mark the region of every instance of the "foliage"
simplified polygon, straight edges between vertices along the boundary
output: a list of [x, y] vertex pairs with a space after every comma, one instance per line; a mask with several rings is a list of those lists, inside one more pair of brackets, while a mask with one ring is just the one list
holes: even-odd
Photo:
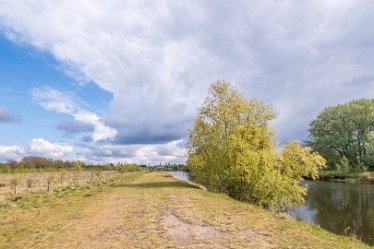
[[47, 191], [49, 192], [51, 191], [51, 187], [53, 182], [55, 178], [54, 174], [49, 174], [47, 178]]
[[58, 176], [61, 187], [62, 186], [65, 179], [67, 175], [67, 171], [64, 169], [63, 168]]
[[17, 187], [20, 183], [21, 181], [19, 177], [15, 176], [16, 177], [11, 178], [10, 183], [11, 187], [14, 192], [14, 194], [17, 194]]
[[319, 179], [328, 181], [331, 180], [337, 180], [337, 179], [341, 180], [349, 178], [352, 179], [359, 179], [360, 175], [360, 171], [350, 168], [349, 171], [345, 171], [329, 170], [323, 170], [319, 172]]
[[374, 166], [374, 140], [373, 136], [374, 128], [374, 99], [362, 99], [335, 106], [328, 107], [317, 116], [317, 118], [310, 123], [310, 141], [307, 143], [316, 151], [317, 151], [327, 159], [330, 168], [338, 168], [338, 165], [346, 158], [350, 166], [359, 168], [363, 170], [370, 166]]
[[119, 163], [115, 165], [111, 163], [109, 164], [101, 164], [94, 165], [90, 164], [86, 164], [82, 161], [77, 160], [73, 161], [69, 161], [55, 160], [50, 159], [41, 157], [24, 157], [20, 162], [12, 160], [6, 163], [0, 163], [0, 173], [25, 173], [48, 172], [68, 172], [66, 171], [80, 172], [84, 170], [103, 171], [120, 170], [124, 164], [125, 172], [136, 171], [146, 168], [146, 165], [126, 164]]
[[30, 192], [30, 190], [34, 184], [34, 179], [32, 177], [28, 177], [27, 179], [26, 177], [26, 184], [28, 192], [29, 194]]
[[235, 89], [227, 82], [217, 81], [211, 85], [208, 96], [201, 108], [190, 132], [188, 158], [187, 165], [196, 181], [211, 190], [225, 193], [241, 201], [247, 201], [267, 207], [279, 208], [301, 202], [306, 190], [298, 185], [303, 175], [311, 175], [315, 177], [318, 173], [317, 169], [324, 165], [324, 160], [317, 154], [311, 154], [310, 149], [304, 148], [294, 142], [284, 148], [281, 156], [277, 156], [273, 139], [274, 132], [270, 129], [268, 124], [275, 116], [270, 107], [254, 99], [248, 101]]
[[75, 161], [73, 161], [72, 166], [74, 171], [80, 172], [82, 171], [84, 166], [85, 166], [84, 162], [77, 160]]
[[337, 171], [340, 172], [345, 173], [350, 171], [350, 167], [349, 162], [346, 156], [343, 155], [341, 159], [340, 158], [340, 163], [337, 163], [336, 166]]
[[134, 172], [143, 170], [143, 168], [137, 165], [133, 164], [120, 164], [116, 166], [116, 169], [120, 172], [122, 173], [127, 172]]
[[[305, 176], [314, 180], [318, 177], [320, 169], [325, 167], [326, 163], [325, 159], [315, 152], [312, 152], [310, 147], [302, 147], [299, 142], [293, 141], [283, 147], [282, 153], [278, 156], [278, 160], [277, 164], [281, 175], [282, 181], [279, 182], [278, 191], [283, 194], [278, 195], [281, 199], [277, 201], [283, 205], [281, 206], [288, 206], [290, 200], [296, 205], [303, 203], [307, 190], [306, 186], [303, 187], [299, 185]], [[284, 196], [286, 196], [290, 199], [282, 203]]]
[[167, 163], [163, 166], [163, 170], [166, 171], [188, 171], [188, 167], [184, 164], [177, 164]]

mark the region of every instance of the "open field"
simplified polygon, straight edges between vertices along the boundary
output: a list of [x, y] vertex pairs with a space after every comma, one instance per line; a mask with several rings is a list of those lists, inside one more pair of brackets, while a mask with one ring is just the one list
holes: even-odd
[[80, 188], [51, 193], [42, 193], [33, 195], [26, 199], [18, 201], [15, 206], [2, 208], [0, 212], [0, 248], [166, 248], [370, 248], [351, 238], [334, 235], [317, 227], [292, 220], [286, 217], [278, 216], [246, 203], [241, 203], [221, 194], [210, 193], [199, 189], [185, 182], [177, 180], [162, 172], [147, 173], [139, 172], [124, 174], [99, 185], [89, 185]]
[[74, 187], [85, 185], [97, 181], [104, 181], [121, 174], [116, 171], [91, 171], [71, 172], [63, 171], [61, 172], [42, 172], [36, 173], [14, 174], [0, 174], [0, 204], [2, 204], [8, 200], [17, 197], [24, 197], [33, 193], [33, 192], [48, 191], [52, 191], [57, 188]]

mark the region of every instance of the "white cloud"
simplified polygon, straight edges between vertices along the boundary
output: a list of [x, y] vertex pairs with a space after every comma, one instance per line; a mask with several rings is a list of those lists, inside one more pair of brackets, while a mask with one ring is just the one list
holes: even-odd
[[[238, 1], [234, 3], [221, 1], [166, 1], [160, 2], [126, 1], [72, 1], [23, 1], [3, 0], [0, 9], [0, 28], [12, 41], [26, 43], [48, 52], [61, 62], [61, 68], [80, 82], [89, 80], [113, 94], [109, 115], [105, 119], [105, 124], [93, 114], [83, 119], [95, 124], [94, 140], [115, 138], [117, 143], [128, 144], [159, 144], [186, 138], [187, 129], [211, 82], [218, 79], [230, 80], [250, 97], [257, 97], [272, 104], [280, 116], [272, 124], [282, 142], [294, 138], [305, 139], [309, 121], [325, 106], [339, 103], [355, 98], [374, 96], [374, 77], [373, 73], [374, 51], [374, 32], [369, 27], [374, 21], [374, 1], [347, 1], [343, 4], [338, 1]], [[40, 101], [46, 109], [70, 114], [80, 119], [79, 111], [66, 102]], [[153, 150], [144, 145], [138, 152], [138, 158], [154, 157]], [[61, 97], [55, 94], [55, 99]]]
[[49, 87], [45, 87], [43, 88], [36, 88], [32, 89], [31, 94], [33, 100], [45, 109], [49, 111], [53, 111], [61, 113], [70, 114], [75, 113], [77, 109], [77, 105], [79, 105], [77, 98], [72, 94], [68, 92], [62, 92]]
[[107, 139], [112, 139], [116, 136], [117, 132], [116, 130], [110, 127], [105, 125], [101, 122], [99, 117], [96, 114], [82, 110], [81, 110], [74, 114], [74, 116], [75, 120], [81, 122], [93, 125], [94, 126], [94, 130], [92, 134], [92, 137], [93, 141], [99, 141]]
[[58, 143], [53, 143], [49, 141], [42, 138], [35, 138], [29, 141], [29, 146], [21, 147], [23, 146], [0, 146], [0, 161], [13, 160], [19, 160], [27, 156], [40, 156], [48, 158], [57, 159], [69, 159], [74, 148], [71, 145]]
[[114, 163], [122, 162], [144, 164], [158, 165], [160, 162], [163, 163], [169, 162], [174, 163], [179, 163], [185, 161], [186, 150], [184, 147], [183, 139], [162, 144], [142, 145], [143, 144], [133, 145], [103, 144], [89, 144], [85, 143], [80, 145], [82, 148], [82, 153], [78, 156], [85, 161], [91, 163], [105, 163], [109, 162]]
[[54, 89], [47, 87], [42, 88], [34, 88], [31, 92], [34, 101], [47, 110], [72, 115], [76, 121], [88, 124], [93, 125], [94, 129], [92, 133], [92, 139], [95, 141], [99, 141], [108, 139], [112, 139], [116, 136], [117, 132], [114, 128], [104, 125], [99, 116], [94, 113], [85, 110], [81, 108], [82, 101], [71, 92], [64, 92]]
[[29, 149], [28, 154], [33, 154], [49, 158], [57, 159], [64, 158], [70, 154], [73, 150], [73, 147], [69, 145], [64, 144], [52, 143], [42, 138], [36, 138], [31, 141]]
[[22, 158], [25, 153], [25, 151], [22, 147], [18, 146], [0, 146], [0, 161], [9, 160], [18, 160]]

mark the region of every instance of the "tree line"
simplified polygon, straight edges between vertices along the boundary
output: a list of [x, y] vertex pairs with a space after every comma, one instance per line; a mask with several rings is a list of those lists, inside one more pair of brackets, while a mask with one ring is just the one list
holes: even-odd
[[111, 163], [105, 164], [86, 164], [85, 162], [78, 160], [57, 160], [41, 157], [34, 156], [30, 156], [22, 159], [23, 160], [17, 161], [13, 160], [5, 163], [0, 163], [0, 173], [19, 173], [43, 171], [58, 171], [62, 170], [73, 171], [78, 169], [81, 170], [114, 170], [126, 172], [133, 171], [138, 171], [143, 169], [147, 166], [141, 165], [125, 163], [121, 163], [115, 164]]
[[359, 170], [364, 171], [370, 168], [374, 169], [374, 99], [359, 99], [335, 106], [326, 107], [310, 124], [309, 133], [310, 131], [310, 138], [307, 144], [315, 151], [319, 152], [327, 160], [328, 168], [340, 171]]

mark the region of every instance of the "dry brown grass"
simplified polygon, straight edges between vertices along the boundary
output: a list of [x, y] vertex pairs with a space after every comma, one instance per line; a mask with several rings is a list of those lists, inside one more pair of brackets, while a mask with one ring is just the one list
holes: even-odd
[[49, 198], [40, 208], [28, 208], [24, 209], [17, 207], [2, 209], [0, 213], [0, 248], [161, 248], [364, 248], [368, 247], [359, 242], [349, 238], [334, 235], [316, 227], [277, 216], [249, 204], [241, 203], [222, 195], [206, 192], [186, 183], [170, 177], [165, 173], [152, 173], [146, 174], [136, 173], [129, 177], [114, 182], [109, 186], [78, 191], [65, 195], [60, 198]]
[[[19, 179], [19, 182], [17, 186], [17, 191], [18, 195], [27, 195], [31, 192], [44, 191], [48, 191], [48, 183], [51, 189], [64, 187], [77, 185], [81, 186], [91, 182], [97, 178], [94, 172], [88, 171], [83, 171], [77, 173], [76, 183], [74, 183], [74, 172], [44, 172], [36, 173], [14, 174], [0, 174], [0, 204], [8, 199], [14, 191], [12, 187], [12, 180], [15, 178]], [[101, 180], [104, 180], [119, 174], [117, 171], [103, 171], [100, 176]]]

